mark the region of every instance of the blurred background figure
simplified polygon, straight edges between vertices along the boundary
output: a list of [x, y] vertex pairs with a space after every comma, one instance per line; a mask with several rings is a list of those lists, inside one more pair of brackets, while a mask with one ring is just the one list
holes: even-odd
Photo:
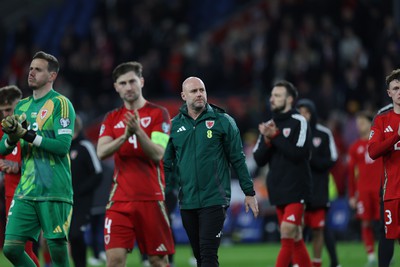
[[75, 266], [76, 267], [86, 267], [87, 252], [87, 247], [84, 236], [85, 231], [89, 223], [94, 194], [97, 186], [101, 183], [102, 177], [102, 165], [97, 157], [94, 145], [84, 137], [82, 130], [83, 126], [81, 118], [77, 114], [76, 118], [73, 138], [70, 151], [71, 164], [72, 182], [74, 193], [74, 205], [69, 236], [71, 253]]

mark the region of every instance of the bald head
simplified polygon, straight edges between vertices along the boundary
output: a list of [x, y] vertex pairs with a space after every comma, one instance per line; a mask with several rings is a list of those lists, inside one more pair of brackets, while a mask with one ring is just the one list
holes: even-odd
[[203, 82], [200, 78], [196, 77], [189, 77], [183, 82], [182, 87], [182, 91], [189, 90], [187, 89], [194, 88], [204, 88], [205, 90], [205, 86]]
[[183, 82], [182, 87], [181, 97], [187, 104], [187, 105], [189, 112], [197, 113], [202, 112], [205, 108], [207, 101], [207, 95], [204, 83], [203, 82], [200, 78], [196, 77], [189, 77]]

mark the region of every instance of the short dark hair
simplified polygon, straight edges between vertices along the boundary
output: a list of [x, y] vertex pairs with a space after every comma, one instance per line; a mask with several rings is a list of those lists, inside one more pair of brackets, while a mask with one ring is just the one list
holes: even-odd
[[296, 100], [298, 96], [298, 92], [296, 88], [291, 82], [284, 80], [279, 80], [281, 81], [277, 81], [274, 85], [274, 87], [278, 86], [285, 87], [288, 95], [292, 96], [294, 101]]
[[20, 89], [17, 86], [13, 85], [9, 85], [0, 88], [0, 105], [8, 105], [13, 103], [14, 101], [19, 100], [22, 98], [22, 93]]
[[400, 69], [395, 69], [397, 70], [393, 70], [387, 77], [386, 75], [386, 86], [389, 87], [390, 82], [394, 80], [399, 80], [400, 82]]
[[144, 77], [142, 75], [142, 73], [143, 67], [141, 63], [134, 61], [130, 61], [132, 62], [127, 62], [119, 64], [113, 71], [112, 74], [112, 78], [115, 83], [119, 77], [124, 74], [131, 71], [135, 72], [136, 75], [140, 78]]
[[33, 59], [42, 59], [47, 61], [48, 63], [48, 71], [58, 73], [59, 71], [59, 63], [56, 57], [50, 54], [46, 53], [42, 51], [38, 51], [33, 57]]

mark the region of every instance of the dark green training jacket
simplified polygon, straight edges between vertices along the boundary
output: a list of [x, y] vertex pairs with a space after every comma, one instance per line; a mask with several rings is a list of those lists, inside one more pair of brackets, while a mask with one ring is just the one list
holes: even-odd
[[253, 183], [246, 165], [243, 150], [240, 133], [233, 118], [228, 115], [224, 110], [211, 104], [207, 104], [206, 109], [195, 121], [188, 114], [186, 103], [180, 108], [180, 112], [177, 116], [173, 118], [170, 139], [164, 157], [164, 164], [167, 189], [168, 190], [175, 185], [179, 188], [179, 201], [181, 209], [194, 209], [207, 207], [217, 205], [229, 205], [231, 196], [230, 179], [231, 181], [230, 165], [236, 171], [240, 184], [241, 188], [246, 195], [254, 196], [254, 190]]

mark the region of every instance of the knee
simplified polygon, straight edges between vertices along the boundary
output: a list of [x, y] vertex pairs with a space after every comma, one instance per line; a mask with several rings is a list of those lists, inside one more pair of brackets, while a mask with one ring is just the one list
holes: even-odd
[[21, 258], [21, 257], [24, 252], [24, 244], [21, 240], [20, 242], [12, 241], [13, 244], [9, 244], [12, 242], [8, 242], [6, 241], [3, 248], [3, 252], [6, 257], [12, 262], [13, 262], [17, 259]]
[[168, 262], [168, 258], [167, 255], [149, 255], [149, 261], [152, 267], [163, 267], [167, 266]]

